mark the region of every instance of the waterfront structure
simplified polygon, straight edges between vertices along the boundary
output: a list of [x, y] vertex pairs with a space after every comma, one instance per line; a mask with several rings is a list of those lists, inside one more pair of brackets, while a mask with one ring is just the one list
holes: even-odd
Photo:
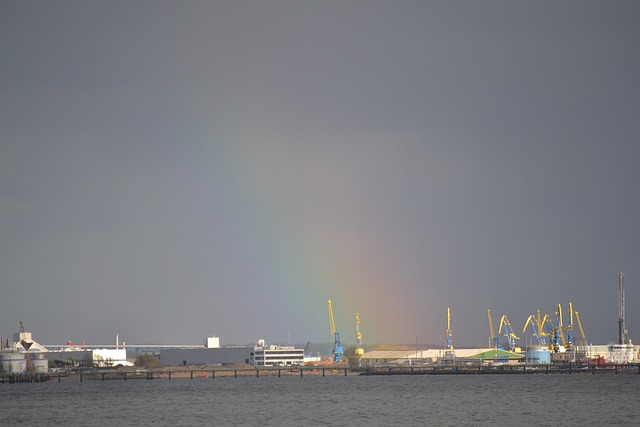
[[48, 368], [48, 349], [33, 340], [31, 332], [25, 331], [21, 322], [21, 332], [13, 334], [13, 341], [0, 351], [0, 372], [12, 374], [35, 373], [47, 372]]
[[401, 365], [411, 366], [430, 365], [474, 364], [495, 364], [516, 363], [520, 362], [524, 359], [524, 355], [504, 350], [493, 348], [462, 349], [458, 348], [455, 353], [455, 358], [452, 359], [450, 350], [440, 349], [398, 350], [379, 350], [367, 352], [360, 358], [360, 366]]
[[533, 346], [527, 346], [525, 350], [525, 362], [535, 364], [551, 364], [551, 352], [548, 346], [535, 345]]
[[254, 366], [288, 366], [303, 365], [305, 361], [304, 349], [298, 349], [293, 346], [267, 345], [263, 339], [260, 339], [251, 353], [250, 358], [250, 364]]
[[[10, 374], [22, 374], [27, 373], [28, 361], [27, 363], [26, 353], [18, 351], [7, 350], [0, 352], [0, 372]], [[43, 373], [48, 371], [48, 361], [46, 353], [39, 352], [30, 354], [30, 362], [33, 368], [33, 373]]]
[[249, 362], [250, 354], [253, 348], [249, 346], [224, 346], [215, 348], [197, 347], [192, 347], [168, 346], [160, 348], [159, 353], [160, 362], [165, 366], [207, 365], [230, 365], [238, 363], [243, 363], [245, 364]]

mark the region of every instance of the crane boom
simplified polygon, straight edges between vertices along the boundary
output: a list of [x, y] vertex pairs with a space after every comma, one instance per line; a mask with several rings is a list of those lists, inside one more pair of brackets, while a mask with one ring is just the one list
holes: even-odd
[[500, 322], [499, 333], [501, 333], [504, 328], [504, 334], [508, 341], [509, 346], [512, 351], [521, 351], [517, 349], [515, 340], [520, 339], [515, 333], [511, 325], [507, 316], [503, 315]]
[[334, 363], [338, 363], [342, 361], [343, 348], [341, 344], [339, 333], [336, 328], [334, 318], [332, 307], [332, 302], [329, 298], [328, 303], [328, 307], [330, 322], [330, 326], [332, 337], [334, 341], [333, 352], [334, 359]]
[[498, 336], [496, 336], [491, 314], [490, 309], [487, 309], [488, 319], [489, 322], [490, 336], [491, 341], [494, 347], [494, 349], [502, 349], [501, 347], [500, 340]]
[[575, 311], [575, 314], [577, 322], [581, 335], [582, 341], [583, 339], [583, 343], [582, 345], [586, 346], [592, 344], [587, 339], [581, 322], [578, 311]]
[[330, 321], [330, 330], [332, 337], [333, 339], [333, 337], [336, 332], [334, 317], [332, 309], [332, 302], [329, 298], [328, 303], [328, 309]]
[[535, 315], [531, 314], [528, 318], [523, 328], [522, 332], [523, 334], [526, 330], [528, 325], [531, 324], [531, 329], [532, 327], [533, 334], [537, 341], [538, 345], [542, 344], [542, 341], [540, 329], [538, 324], [540, 315], [539, 310], [538, 312], [538, 319], [536, 319]]

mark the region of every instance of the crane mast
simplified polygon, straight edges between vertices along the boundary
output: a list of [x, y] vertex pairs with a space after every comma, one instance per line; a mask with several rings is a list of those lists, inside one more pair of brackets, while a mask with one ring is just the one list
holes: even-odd
[[341, 344], [339, 333], [336, 329], [332, 307], [332, 302], [329, 298], [328, 303], [328, 309], [329, 313], [331, 334], [334, 341], [333, 349], [334, 363], [338, 363], [342, 361], [343, 348]]
[[453, 350], [452, 334], [450, 325], [451, 317], [450, 313], [450, 309], [448, 306], [447, 311], [447, 329], [446, 333], [447, 337], [447, 350]]
[[356, 337], [357, 347], [355, 351], [355, 355], [358, 356], [362, 356], [364, 353], [364, 349], [363, 344], [362, 335], [360, 331], [360, 321], [359, 314], [360, 313], [356, 312], [355, 317], [355, 323]]
[[626, 344], [626, 336], [627, 332], [625, 322], [625, 302], [624, 279], [624, 274], [621, 272], [618, 277], [619, 279], [619, 299], [618, 303], [619, 317], [618, 321], [619, 325], [619, 344]]
[[573, 303], [569, 302], [569, 324], [567, 325], [565, 330], [567, 335], [566, 339], [566, 343], [565, 346], [567, 351], [572, 351], [573, 347], [573, 309], [572, 304]]
[[[563, 346], [566, 346], [566, 342], [563, 331], [562, 312], [561, 306], [559, 303], [555, 312], [556, 320], [555, 326], [551, 329], [552, 339], [551, 348], [555, 354], [560, 351], [561, 341]], [[544, 317], [548, 319], [547, 315]]]

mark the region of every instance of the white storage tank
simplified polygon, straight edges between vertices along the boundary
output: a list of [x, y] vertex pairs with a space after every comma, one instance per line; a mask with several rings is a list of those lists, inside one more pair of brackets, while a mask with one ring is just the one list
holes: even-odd
[[539, 364], [551, 364], [551, 352], [547, 347], [543, 346], [530, 346], [526, 348], [525, 355], [525, 359], [526, 363]]
[[23, 354], [19, 352], [11, 351], [0, 353], [0, 371], [4, 373], [13, 374], [20, 374], [26, 372], [26, 360]]
[[42, 352], [38, 353], [31, 353], [31, 358], [34, 370], [37, 373], [43, 373], [48, 372], [48, 367], [49, 367], [48, 363], [47, 354]]

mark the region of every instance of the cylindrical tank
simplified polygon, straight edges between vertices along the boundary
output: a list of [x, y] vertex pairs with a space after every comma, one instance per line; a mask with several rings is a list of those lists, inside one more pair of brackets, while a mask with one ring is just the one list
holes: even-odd
[[26, 372], [26, 360], [23, 354], [19, 352], [2, 352], [0, 355], [0, 371], [11, 374], [18, 374]]
[[46, 353], [41, 352], [39, 353], [31, 353], [31, 357], [33, 365], [35, 372], [39, 373], [43, 373], [48, 371], [48, 360], [46, 357]]
[[525, 360], [527, 363], [538, 364], [550, 364], [551, 360], [550, 351], [547, 347], [541, 346], [530, 346], [526, 348], [525, 355]]

